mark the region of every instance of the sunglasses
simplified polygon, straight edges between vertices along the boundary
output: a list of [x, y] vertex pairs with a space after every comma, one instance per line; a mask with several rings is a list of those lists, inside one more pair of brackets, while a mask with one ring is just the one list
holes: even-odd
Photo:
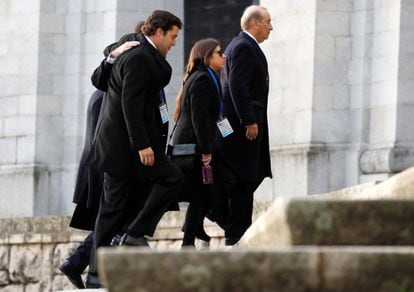
[[220, 50], [216, 51], [213, 51], [213, 53], [217, 53], [219, 56], [223, 56], [223, 52]]

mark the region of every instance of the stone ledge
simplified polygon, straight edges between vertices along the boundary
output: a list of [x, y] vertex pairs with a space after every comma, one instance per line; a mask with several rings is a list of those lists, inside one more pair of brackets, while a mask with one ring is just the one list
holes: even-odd
[[0, 233], [3, 235], [18, 234], [35, 233], [39, 234], [43, 233], [56, 233], [68, 229], [70, 218], [69, 216], [39, 216], [35, 217], [26, 217], [4, 218], [0, 219]]
[[[82, 289], [82, 292], [107, 292], [107, 289], [101, 288], [103, 289]], [[79, 292], [79, 289], [75, 289], [77, 290], [61, 290], [55, 292]]]
[[25, 244], [48, 243], [71, 242], [79, 242], [83, 240], [88, 232], [71, 228], [69, 226], [70, 216], [39, 216], [37, 217], [28, 217], [6, 218], [0, 219], [0, 244], [4, 244], [8, 245], [13, 244]]
[[218, 291], [326, 291], [411, 291], [414, 287], [414, 279], [412, 275], [414, 268], [414, 247], [294, 247], [263, 250], [228, 250], [204, 252], [189, 251], [173, 252], [160, 252], [144, 250], [136, 248], [112, 249], [101, 249], [98, 254], [100, 264], [99, 271], [105, 285], [110, 292], [127, 291]]
[[414, 245], [414, 223], [413, 219], [414, 209], [414, 200], [343, 200], [321, 199], [296, 199], [288, 200], [278, 199], [269, 208], [247, 231], [238, 245], [245, 247], [285, 246], [294, 245]]
[[[82, 241], [88, 232], [68, 227], [71, 216], [39, 216], [35, 217], [0, 218], [0, 244], [16, 244], [39, 243], [76, 242]], [[184, 221], [186, 209], [176, 212], [167, 212], [158, 225], [153, 240], [157, 241], [162, 240], [182, 240], [182, 235], [181, 228]], [[216, 238], [222, 238], [224, 235], [223, 231], [213, 222], [206, 220], [205, 225], [206, 230], [211, 237]], [[254, 211], [254, 218], [256, 218], [267, 209], [270, 203], [255, 202]]]

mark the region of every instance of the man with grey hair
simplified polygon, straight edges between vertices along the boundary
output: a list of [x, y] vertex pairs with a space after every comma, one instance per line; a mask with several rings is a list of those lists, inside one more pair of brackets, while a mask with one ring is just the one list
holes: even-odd
[[[220, 206], [218, 210], [227, 209], [225, 214], [221, 211], [217, 212], [213, 211], [211, 215], [225, 230], [226, 245], [234, 245], [252, 223], [253, 194], [265, 177], [272, 177], [270, 159], [267, 113], [269, 83], [267, 59], [258, 45], [268, 38], [272, 27], [270, 14], [266, 8], [255, 5], [246, 8], [241, 18], [241, 24], [242, 32], [232, 40], [225, 50], [226, 60], [225, 66], [221, 73], [221, 79], [224, 109], [224, 113], [234, 132], [222, 140], [223, 150], [226, 158], [238, 175], [237, 182], [227, 187], [230, 198], [224, 206]], [[213, 217], [220, 213], [218, 217]]]

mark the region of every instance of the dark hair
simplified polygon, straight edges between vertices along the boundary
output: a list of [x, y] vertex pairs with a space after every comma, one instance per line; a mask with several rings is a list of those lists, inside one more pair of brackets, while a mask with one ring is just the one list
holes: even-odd
[[174, 120], [177, 121], [181, 113], [181, 106], [183, 90], [184, 84], [195, 70], [200, 65], [208, 66], [209, 61], [213, 53], [215, 48], [220, 45], [219, 41], [215, 39], [211, 38], [203, 39], [196, 42], [191, 49], [185, 73], [183, 79], [182, 85], [177, 96], [176, 104], [176, 108], [174, 114]]
[[182, 24], [181, 20], [178, 17], [167, 11], [159, 10], [155, 10], [152, 14], [152, 15], [148, 17], [141, 29], [141, 30], [145, 35], [150, 36], [154, 35], [157, 29], [160, 28], [166, 33], [167, 31], [171, 30], [173, 26], [177, 26], [180, 30], [182, 26]]
[[137, 22], [137, 23], [134, 28], [134, 33], [141, 33], [141, 30], [145, 22], [146, 21], [141, 21]]
[[128, 41], [139, 41], [137, 37], [137, 34], [141, 33], [141, 29], [144, 23], [144, 21], [141, 21], [137, 22], [134, 28], [133, 33], [127, 34], [121, 37], [119, 41], [111, 44], [104, 49], [103, 53], [106, 58], [110, 53], [124, 43]]

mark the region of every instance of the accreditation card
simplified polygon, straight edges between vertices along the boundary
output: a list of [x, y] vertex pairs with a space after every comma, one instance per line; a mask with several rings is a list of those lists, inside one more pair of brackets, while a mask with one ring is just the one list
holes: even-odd
[[234, 132], [231, 126], [231, 125], [226, 117], [223, 118], [217, 121], [217, 125], [220, 132], [223, 138], [226, 137]]
[[161, 103], [159, 107], [161, 118], [163, 124], [167, 123], [169, 121], [168, 110], [166, 103]]

